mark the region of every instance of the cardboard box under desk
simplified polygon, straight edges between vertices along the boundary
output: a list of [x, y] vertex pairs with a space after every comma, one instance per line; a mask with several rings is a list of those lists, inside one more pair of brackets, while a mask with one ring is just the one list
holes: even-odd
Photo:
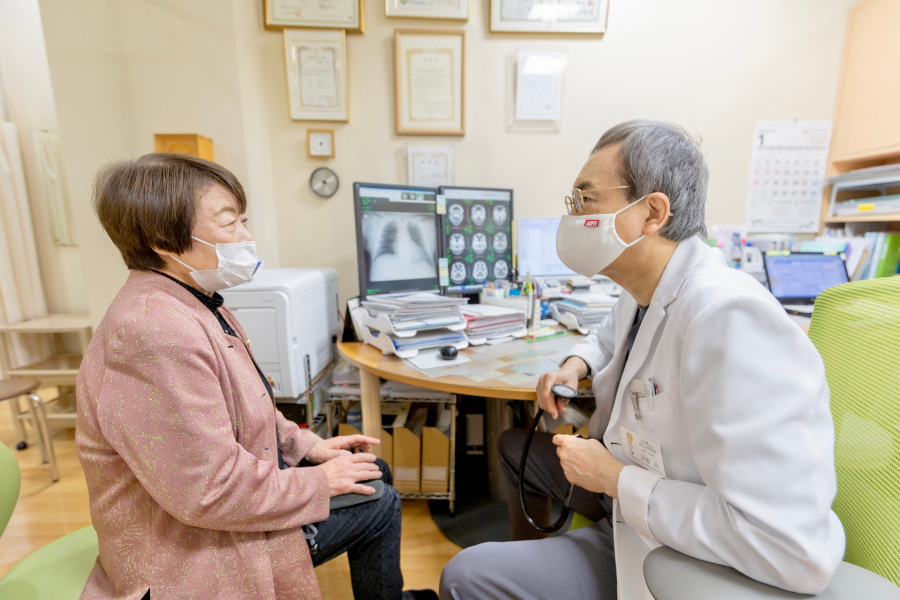
[[[386, 462], [392, 473], [394, 469], [393, 458], [393, 437], [389, 430], [382, 429], [380, 436], [381, 443], [379, 447], [380, 449], [381, 458]], [[340, 436], [362, 434], [355, 426], [344, 423], [339, 423], [337, 435]]]
[[421, 491], [431, 493], [444, 493], [448, 492], [449, 473], [450, 437], [436, 427], [427, 427], [423, 429], [422, 446], [422, 460]]
[[413, 404], [410, 408], [404, 427], [398, 427], [393, 429], [394, 487], [399, 492], [419, 493], [420, 489], [422, 445], [422, 435], [427, 414], [426, 406]]
[[451, 419], [455, 418], [455, 412], [451, 405], [441, 404], [431, 404], [422, 437], [422, 462], [421, 491], [429, 493], [447, 493], [449, 489], [450, 437]]

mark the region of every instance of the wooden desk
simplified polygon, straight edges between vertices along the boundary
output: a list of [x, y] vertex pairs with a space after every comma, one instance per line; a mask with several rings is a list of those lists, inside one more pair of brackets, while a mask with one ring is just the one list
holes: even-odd
[[[493, 371], [497, 375], [480, 382], [458, 373], [431, 377], [396, 356], [385, 356], [378, 349], [360, 342], [338, 343], [338, 351], [346, 360], [360, 369], [363, 434], [373, 437], [380, 437], [381, 415], [379, 388], [379, 378], [457, 394], [512, 400], [536, 400], [535, 385], [539, 376], [515, 377], [523, 370], [548, 368], [542, 372], [550, 372], [550, 363], [558, 363], [583, 337], [579, 335], [567, 336], [530, 342], [519, 340], [494, 346], [474, 346], [460, 352], [461, 356], [469, 358], [471, 362], [440, 369], [490, 375]], [[581, 380], [579, 388], [590, 387], [590, 380]]]

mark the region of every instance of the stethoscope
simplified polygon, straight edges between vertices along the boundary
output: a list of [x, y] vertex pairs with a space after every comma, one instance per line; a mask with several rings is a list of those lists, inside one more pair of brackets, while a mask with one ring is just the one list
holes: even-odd
[[[539, 408], [535, 416], [533, 425], [528, 434], [523, 450], [518, 472], [518, 490], [520, 506], [528, 523], [537, 530], [544, 533], [555, 533], [563, 527], [568, 519], [570, 512], [569, 504], [572, 498], [575, 487], [574, 483], [570, 484], [562, 510], [557, 521], [545, 528], [537, 524], [528, 513], [525, 501], [524, 490], [524, 475], [527, 456], [536, 430], [545, 411]], [[563, 384], [555, 384], [550, 388], [556, 398], [563, 398], [570, 400], [576, 397], [577, 391]]]

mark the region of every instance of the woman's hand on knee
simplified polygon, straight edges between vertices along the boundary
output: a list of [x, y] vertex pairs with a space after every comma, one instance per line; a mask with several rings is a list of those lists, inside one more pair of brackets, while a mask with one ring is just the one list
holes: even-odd
[[352, 435], [348, 436], [338, 436], [322, 440], [310, 449], [305, 458], [305, 459], [314, 464], [320, 464], [343, 455], [347, 455], [354, 451], [361, 450], [365, 452], [369, 452], [370, 446], [380, 444], [379, 439], [361, 435]]
[[375, 462], [375, 455], [367, 453], [361, 453], [351, 454], [347, 453], [327, 461], [319, 465], [327, 474], [331, 497], [349, 493], [355, 493], [370, 495], [375, 492], [374, 488], [358, 483], [363, 481], [381, 478], [382, 474]]

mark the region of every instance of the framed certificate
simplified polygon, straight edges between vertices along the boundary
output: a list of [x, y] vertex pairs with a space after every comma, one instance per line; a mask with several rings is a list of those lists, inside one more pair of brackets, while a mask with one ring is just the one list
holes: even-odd
[[430, 135], [464, 135], [464, 68], [465, 32], [461, 30], [428, 30], [396, 29], [395, 34], [395, 106], [397, 134]]
[[590, 33], [604, 33], [606, 29], [609, 0], [491, 0], [491, 32]]
[[265, 28], [277, 30], [287, 28], [326, 28], [343, 29], [352, 33], [365, 33], [365, 23], [364, 0], [263, 0]]
[[291, 29], [284, 32], [288, 88], [291, 118], [297, 120], [344, 121], [349, 120], [345, 34], [344, 30], [315, 30]]
[[385, 0], [385, 12], [387, 17], [401, 17], [468, 20], [469, 0]]

